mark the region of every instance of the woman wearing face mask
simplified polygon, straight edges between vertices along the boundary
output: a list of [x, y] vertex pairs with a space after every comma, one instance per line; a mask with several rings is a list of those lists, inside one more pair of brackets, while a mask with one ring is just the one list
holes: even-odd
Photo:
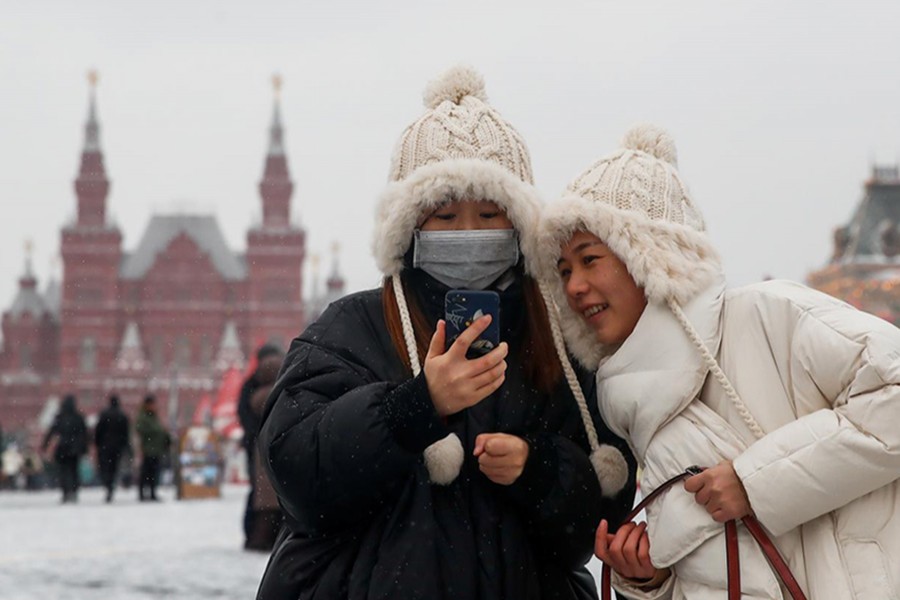
[[[677, 173], [674, 142], [663, 130], [644, 125], [627, 133], [622, 149], [598, 161], [571, 184], [563, 198], [546, 210], [540, 229], [541, 271], [557, 292], [569, 347], [584, 365], [596, 370], [600, 411], [613, 430], [626, 438], [643, 468], [642, 493], [649, 494], [694, 464], [708, 469], [664, 490], [647, 508], [648, 524], [622, 526], [614, 535], [603, 522], [597, 531], [596, 554], [614, 569], [614, 586], [631, 598], [724, 599], [727, 586], [725, 522], [754, 514], [773, 539], [801, 589], [811, 599], [900, 598], [900, 429], [900, 331], [888, 323], [796, 283], [771, 281], [726, 291], [719, 260], [705, 232], [704, 221]], [[741, 598], [788, 598], [791, 591], [779, 579], [742, 522], [738, 524]]]
[[[526, 272], [538, 209], [527, 150], [519, 134], [487, 103], [480, 75], [457, 67], [426, 90], [426, 113], [405, 130], [394, 154], [388, 188], [380, 198], [373, 252], [385, 276], [383, 287], [344, 298], [334, 304], [293, 343], [268, 404], [260, 435], [260, 450], [287, 518], [259, 590], [259, 598], [545, 599], [594, 598], [596, 591], [584, 565], [590, 556], [597, 519], [618, 522], [630, 507], [634, 491], [624, 444], [591, 418], [582, 395], [580, 411], [555, 352], [546, 309], [535, 281]], [[466, 359], [467, 348], [489, 324], [490, 316], [474, 322], [445, 352], [444, 296], [453, 288], [496, 291], [500, 297], [501, 344], [484, 357]]]

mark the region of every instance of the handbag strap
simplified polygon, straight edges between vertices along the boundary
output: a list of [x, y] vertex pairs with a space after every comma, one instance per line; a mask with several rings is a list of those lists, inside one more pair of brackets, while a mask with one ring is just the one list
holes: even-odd
[[681, 473], [671, 478], [663, 483], [647, 496], [627, 514], [622, 523], [634, 520], [641, 511], [642, 511], [659, 496], [673, 485], [691, 476], [701, 473], [703, 469], [697, 466], [691, 466]]
[[[760, 547], [776, 574], [784, 584], [794, 600], [808, 600], [786, 562], [757, 519], [752, 514], [740, 519]], [[728, 593], [728, 600], [741, 600], [740, 568], [738, 546], [737, 525], [736, 521], [725, 522]], [[674, 484], [703, 471], [701, 467], [691, 466], [681, 473], [667, 480], [641, 501], [625, 518], [623, 522], [630, 522], [651, 503]], [[612, 599], [611, 568], [604, 562], [601, 575], [601, 600], [608, 600]]]
[[[632, 521], [636, 518], [636, 516], [658, 497], [673, 485], [687, 478], [700, 473], [702, 469], [696, 466], [691, 466], [681, 473], [671, 478], [663, 483], [647, 496], [627, 514], [623, 521], [625, 523]], [[602, 567], [601, 578], [601, 600], [611, 600], [611, 569], [605, 562]]]
[[727, 574], [728, 600], [741, 600], [740, 561], [737, 528], [735, 519], [725, 522]]
[[762, 526], [753, 515], [749, 515], [742, 518], [742, 522], [761, 548], [767, 559], [781, 580], [785, 585], [794, 600], [808, 600], [786, 562], [780, 554], [775, 546]]

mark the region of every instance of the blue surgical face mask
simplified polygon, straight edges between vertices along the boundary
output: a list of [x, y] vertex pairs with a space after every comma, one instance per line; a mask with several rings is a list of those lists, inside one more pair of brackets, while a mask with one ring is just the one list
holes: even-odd
[[518, 239], [514, 229], [499, 229], [492, 230], [415, 231], [414, 240], [413, 267], [421, 269], [448, 287], [455, 289], [483, 290], [489, 286], [508, 270], [517, 264], [519, 257]]

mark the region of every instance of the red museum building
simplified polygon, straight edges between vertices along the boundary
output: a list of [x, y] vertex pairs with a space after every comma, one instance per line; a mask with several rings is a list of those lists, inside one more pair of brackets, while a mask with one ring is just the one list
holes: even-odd
[[[258, 345], [271, 341], [283, 347], [306, 326], [308, 307], [302, 300], [302, 268], [305, 256], [305, 232], [291, 221], [292, 184], [285, 152], [278, 94], [278, 80], [267, 155], [259, 190], [262, 212], [261, 223], [247, 230], [245, 254], [230, 250], [214, 215], [154, 215], [134, 250], [125, 251], [121, 231], [107, 218], [110, 184], [104, 165], [95, 102], [95, 79], [92, 75], [89, 110], [79, 171], [74, 183], [77, 211], [75, 220], [61, 229], [62, 283], [52, 281], [41, 291], [28, 263], [14, 301], [2, 316], [3, 349], [0, 353], [0, 423], [5, 431], [34, 429], [42, 411], [55, 411], [55, 404], [64, 394], [75, 393], [82, 411], [92, 413], [105, 407], [108, 394], [117, 393], [131, 415], [145, 394], [154, 393], [171, 425], [186, 423], [203, 396], [215, 396], [226, 371], [233, 368], [244, 370]], [[336, 267], [327, 283], [328, 297], [340, 296], [344, 287]]]

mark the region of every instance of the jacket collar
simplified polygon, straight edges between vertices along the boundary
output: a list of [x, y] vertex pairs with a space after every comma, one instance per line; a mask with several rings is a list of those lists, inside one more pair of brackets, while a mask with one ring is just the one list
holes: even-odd
[[[665, 302], [649, 302], [633, 332], [615, 352], [604, 359], [597, 371], [598, 401], [601, 412], [613, 431], [628, 441], [641, 463], [649, 444], [656, 432], [684, 409], [700, 392], [708, 371], [698, 351]], [[722, 333], [721, 320], [724, 296], [724, 280], [721, 276], [683, 306], [683, 311], [713, 355], [717, 354]]]

